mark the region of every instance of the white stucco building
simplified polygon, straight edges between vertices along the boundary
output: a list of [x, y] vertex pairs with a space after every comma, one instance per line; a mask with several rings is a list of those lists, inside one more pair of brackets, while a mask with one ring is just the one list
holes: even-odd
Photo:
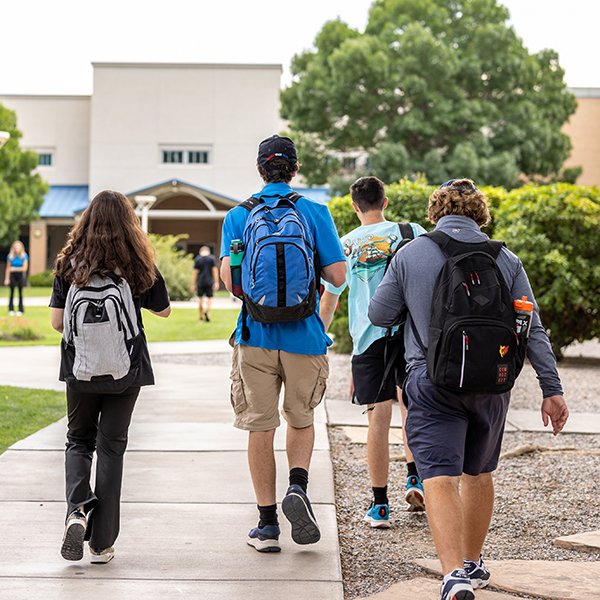
[[222, 221], [227, 210], [260, 188], [261, 182], [255, 168], [257, 145], [262, 139], [280, 131], [279, 104], [281, 65], [145, 64], [95, 63], [92, 96], [42, 96], [0, 95], [0, 102], [17, 113], [18, 128], [24, 133], [20, 145], [40, 153], [39, 172], [51, 185], [38, 219], [29, 228], [30, 273], [37, 273], [50, 267], [76, 217], [98, 191], [109, 188], [123, 192], [133, 200], [136, 195], [153, 195], [158, 199], [149, 212], [149, 228], [152, 233], [188, 233], [187, 248], [194, 252], [202, 243], [218, 248]]

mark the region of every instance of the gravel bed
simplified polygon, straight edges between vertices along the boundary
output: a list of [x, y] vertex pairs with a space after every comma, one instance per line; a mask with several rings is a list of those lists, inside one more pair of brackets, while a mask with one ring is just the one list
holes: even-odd
[[[557, 548], [552, 543], [556, 537], [600, 528], [598, 501], [600, 490], [600, 435], [562, 435], [555, 437], [548, 433], [505, 433], [503, 452], [533, 446], [541, 449], [518, 456], [503, 458], [495, 475], [496, 499], [494, 515], [484, 551], [487, 558], [499, 560], [522, 559], [600, 561], [600, 553], [589, 553]], [[366, 458], [366, 446], [351, 443], [338, 427], [329, 430], [334, 472], [345, 598], [351, 599], [376, 593], [398, 581], [425, 575], [424, 571], [411, 563], [415, 559], [436, 557], [425, 515], [405, 512], [402, 498], [406, 472], [404, 461], [395, 460], [391, 463], [389, 493], [392, 504], [393, 526], [388, 530], [373, 530], [362, 522], [362, 517], [371, 500]], [[600, 382], [600, 368], [593, 366], [570, 364], [560, 368], [571, 412], [599, 411], [600, 401], [591, 392]], [[349, 386], [349, 357], [330, 354], [331, 372], [327, 396], [337, 398], [347, 397]], [[539, 408], [540, 393], [533, 371], [528, 365], [514, 393], [512, 406], [516, 408]], [[401, 457], [404, 452], [402, 446], [391, 446], [391, 456]]]

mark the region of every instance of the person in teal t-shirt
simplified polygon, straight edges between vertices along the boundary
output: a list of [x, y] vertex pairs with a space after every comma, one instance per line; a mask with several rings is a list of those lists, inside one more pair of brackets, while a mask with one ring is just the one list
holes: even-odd
[[[315, 312], [300, 320], [264, 323], [256, 321], [248, 314], [244, 332], [241, 317], [236, 330], [231, 377], [232, 381], [231, 400], [235, 414], [235, 427], [249, 431], [248, 459], [259, 512], [258, 526], [250, 530], [246, 542], [260, 552], [278, 552], [280, 531], [276, 503], [276, 471], [273, 448], [274, 434], [280, 423], [279, 414], [280, 390], [284, 387], [282, 414], [287, 422], [286, 448], [289, 466], [289, 486], [281, 507], [292, 526], [292, 539], [299, 544], [311, 544], [320, 540], [320, 531], [307, 494], [308, 472], [314, 441], [313, 412], [324, 395], [328, 373], [327, 348], [331, 343], [319, 316], [317, 299]], [[346, 264], [336, 228], [328, 208], [303, 197], [296, 197], [295, 207], [310, 228], [321, 272], [316, 275], [339, 287], [345, 280]], [[254, 197], [261, 199], [269, 210], [283, 198], [294, 191], [289, 185], [299, 168], [295, 145], [289, 138], [274, 135], [260, 143], [258, 151], [257, 166], [265, 185]], [[229, 211], [223, 223], [221, 253], [221, 277], [227, 289], [233, 291], [229, 254], [232, 240], [243, 239], [249, 212], [243, 205]], [[258, 251], [254, 256], [257, 262], [264, 259]], [[272, 284], [276, 290], [280, 283], [275, 277]]]
[[[354, 390], [353, 403], [367, 407], [369, 423], [367, 447], [369, 471], [373, 490], [373, 502], [363, 519], [373, 527], [380, 528], [389, 527], [389, 503], [387, 493], [389, 466], [389, 435], [393, 400], [399, 398], [404, 423], [407, 411], [401, 399], [401, 388], [405, 375], [404, 349], [401, 334], [386, 339], [387, 329], [372, 325], [367, 316], [369, 303], [384, 276], [389, 259], [398, 248], [403, 238], [414, 238], [426, 232], [419, 224], [411, 223], [412, 235], [402, 235], [402, 225], [385, 220], [384, 211], [388, 204], [383, 183], [375, 177], [361, 177], [351, 187], [352, 205], [362, 225], [342, 237], [342, 242], [347, 265], [347, 275], [345, 284], [337, 288], [326, 282], [321, 304], [321, 317], [327, 328], [330, 325], [341, 293], [349, 286], [348, 306], [349, 328], [353, 343], [352, 370]], [[405, 497], [411, 511], [424, 511], [424, 492], [410, 451], [404, 436], [408, 470]], [[395, 354], [398, 358], [386, 377], [386, 358]], [[394, 353], [393, 344], [402, 344]]]

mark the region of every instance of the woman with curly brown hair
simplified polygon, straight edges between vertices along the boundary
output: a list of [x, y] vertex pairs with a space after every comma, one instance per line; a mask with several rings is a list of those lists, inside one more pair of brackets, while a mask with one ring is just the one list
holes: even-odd
[[[97, 194], [71, 231], [67, 242], [57, 258], [51, 302], [51, 325], [59, 332], [73, 324], [64, 315], [70, 311], [70, 288], [90, 289], [91, 281], [101, 277], [107, 277], [128, 289], [137, 322], [132, 324], [139, 336], [139, 352], [125, 389], [112, 393], [83, 391], [66, 375], [71, 367], [66, 361], [66, 339], [62, 343], [61, 380], [67, 380], [68, 429], [65, 461], [67, 516], [61, 551], [63, 558], [77, 561], [83, 557], [84, 541], [88, 540], [92, 563], [107, 563], [114, 557], [113, 545], [118, 535], [120, 519], [120, 497], [124, 455], [127, 444], [129, 424], [141, 386], [155, 384], [143, 327], [141, 309], [145, 308], [162, 317], [168, 317], [171, 310], [166, 285], [154, 262], [154, 252], [147, 236], [140, 227], [138, 218], [129, 200], [122, 193], [106, 190]], [[91, 490], [90, 481], [94, 450], [97, 456], [95, 490]], [[85, 312], [84, 323], [94, 318]]]

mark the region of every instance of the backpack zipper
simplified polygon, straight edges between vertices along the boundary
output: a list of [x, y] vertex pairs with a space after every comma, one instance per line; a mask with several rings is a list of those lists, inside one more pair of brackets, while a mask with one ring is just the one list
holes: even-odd
[[462, 354], [461, 375], [459, 385], [459, 387], [463, 388], [465, 368], [466, 358], [466, 353], [469, 349], [468, 342], [468, 337], [467, 333], [463, 329], [462, 334], [463, 339], [462, 350]]
[[[254, 276], [256, 264], [261, 250], [271, 245], [276, 245], [277, 243], [281, 243], [281, 240], [265, 244], [262, 247], [254, 256], [253, 262], [250, 268], [250, 273], [252, 274], [251, 281], [251, 287], [254, 287], [255, 283], [255, 278]], [[300, 245], [292, 242], [288, 244], [295, 247], [299, 250], [303, 257], [305, 262], [307, 279], [310, 273], [309, 263], [306, 252], [302, 248]]]

